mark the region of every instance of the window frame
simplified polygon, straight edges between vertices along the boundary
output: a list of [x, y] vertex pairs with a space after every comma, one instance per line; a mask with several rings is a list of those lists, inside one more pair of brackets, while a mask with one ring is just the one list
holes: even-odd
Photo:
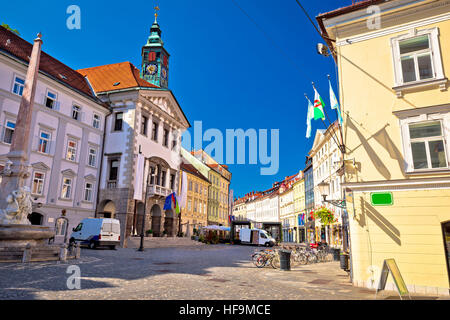
[[[408, 33], [400, 35], [391, 39], [391, 44], [394, 72], [394, 87], [407, 86], [413, 86], [419, 84], [427, 83], [431, 81], [438, 81], [444, 79], [443, 67], [443, 63], [441, 55], [439, 36], [439, 30], [437, 26], [435, 28], [419, 30], [413, 29]], [[432, 69], [433, 69], [433, 77], [427, 79], [408, 82], [404, 82], [403, 77], [403, 72], [401, 64], [400, 43], [402, 41], [418, 37], [428, 35], [429, 41]], [[418, 67], [415, 62], [416, 74], [418, 71]], [[409, 55], [417, 54], [418, 51], [410, 54]]]
[[[56, 110], [57, 108], [58, 94], [55, 92], [49, 89], [47, 89], [44, 101], [44, 106], [49, 109], [52, 110]], [[47, 104], [47, 99], [53, 100], [53, 102], [52, 107], [48, 107]], [[55, 96], [55, 98], [49, 97], [49, 93]]]
[[[62, 177], [61, 194], [61, 199], [66, 200], [71, 200], [72, 198], [73, 182], [73, 178], [64, 176]], [[70, 181], [69, 188], [69, 197], [66, 197], [64, 193], [63, 194], [65, 185], [66, 187], [65, 180], [69, 180]]]
[[[65, 159], [72, 162], [77, 162], [78, 145], [78, 141], [74, 139], [70, 139], [70, 137], [67, 141], [66, 155]], [[72, 149], [70, 148], [74, 149], [74, 152], [72, 153], [73, 159], [70, 159], [69, 156], [69, 149]], [[70, 144], [71, 142], [75, 143], [75, 147], [71, 147]]]
[[[71, 114], [71, 118], [76, 121], [81, 121], [82, 107], [76, 104], [74, 104], [72, 105]], [[77, 113], [77, 117], [75, 119], [74, 115], [75, 111]], [[76, 109], [78, 110], [75, 110]]]
[[[96, 129], [100, 129], [101, 123], [101, 115], [97, 113], [93, 113], [92, 127]], [[98, 124], [96, 127], [95, 124], [97, 120]], [[96, 115], [99, 118], [97, 119], [96, 120]]]
[[[124, 113], [123, 111], [119, 111], [121, 112], [116, 112], [114, 113], [113, 124], [112, 124], [113, 126], [112, 131], [115, 132], [121, 132], [123, 131]], [[122, 116], [122, 118], [120, 120], [121, 126], [120, 124], [120, 129], [117, 129], [117, 126], [118, 118], [117, 118], [120, 113]]]
[[[33, 173], [31, 181], [31, 194], [34, 195], [39, 196], [43, 196], [45, 185], [45, 180], [46, 176], [45, 172], [44, 172], [37, 170], [35, 171], [33, 171]], [[36, 176], [36, 174], [40, 174], [43, 175], [41, 183], [41, 193], [34, 192], [34, 188]]]
[[[16, 74], [14, 74], [13, 77], [13, 81], [12, 88], [11, 92], [16, 95], [21, 97], [23, 96], [23, 92], [25, 87], [26, 78], [25, 77], [23, 78], [20, 76]], [[20, 89], [19, 90], [20, 94], [16, 92], [15, 93], [16, 83]], [[23, 80], [24, 83], [23, 84], [19, 83], [17, 83], [17, 79]]]
[[[2, 135], [2, 142], [8, 145], [11, 145], [14, 135], [16, 123], [16, 120], [12, 120], [12, 119], [7, 118], [6, 117], [5, 122]], [[5, 141], [6, 135], [6, 131], [8, 130], [12, 131], [11, 136], [11, 142], [7, 142]], [[14, 124], [14, 129], [9, 128], [8, 126], [8, 122], [10, 122]]]
[[[94, 183], [89, 181], [85, 181], [84, 186], [84, 192], [83, 201], [91, 203], [93, 202], [94, 188]], [[90, 191], [90, 199], [86, 199], [87, 194], [88, 195], [87, 191]], [[90, 189], [86, 187], [89, 183], [91, 186], [91, 188]]]
[[[450, 158], [449, 160], [450, 148], [449, 142], [450, 140], [450, 136], [446, 133], [450, 124], [450, 112], [445, 114], [440, 113], [428, 114], [424, 114], [417, 116], [412, 116], [404, 118], [400, 120], [402, 142], [404, 158], [405, 158], [405, 173], [418, 174], [426, 172], [438, 172], [450, 170]], [[417, 124], [431, 122], [435, 122], [439, 121], [441, 125], [443, 145], [447, 163], [447, 167], [436, 168], [432, 168], [414, 169], [414, 161], [412, 153], [412, 142], [423, 139], [411, 139], [410, 136], [409, 126], [412, 124]], [[430, 156], [429, 152], [427, 152], [427, 164], [431, 166]], [[426, 143], [426, 150], [429, 150]], [[430, 139], [429, 137], [424, 139]], [[435, 140], [432, 137], [431, 140]]]
[[[40, 129], [39, 131], [38, 142], [38, 149], [37, 151], [42, 154], [50, 154], [51, 143], [52, 139], [52, 133], [47, 130]], [[44, 152], [41, 149], [41, 140], [43, 140], [47, 141], [46, 147]], [[42, 133], [48, 134], [49, 135], [48, 139], [42, 137]]]
[[[98, 149], [94, 147], [90, 146], [88, 148], [88, 154], [87, 165], [92, 168], [97, 168], [97, 157]], [[94, 158], [94, 163], [92, 166], [90, 159], [91, 161], [91, 150], [93, 150], [95, 151]]]

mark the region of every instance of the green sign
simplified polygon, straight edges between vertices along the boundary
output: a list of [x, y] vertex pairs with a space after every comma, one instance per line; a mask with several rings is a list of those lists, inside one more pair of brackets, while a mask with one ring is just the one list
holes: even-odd
[[371, 201], [372, 205], [377, 206], [386, 206], [393, 205], [393, 194], [390, 192], [384, 192], [382, 193], [371, 193]]

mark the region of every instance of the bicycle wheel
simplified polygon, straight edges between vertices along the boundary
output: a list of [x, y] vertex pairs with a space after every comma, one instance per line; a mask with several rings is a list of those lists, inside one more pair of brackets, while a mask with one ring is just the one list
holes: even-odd
[[280, 267], [280, 259], [278, 255], [274, 255], [271, 260], [271, 264], [272, 268], [277, 269], [281, 268]]
[[298, 263], [302, 265], [306, 265], [308, 263], [308, 259], [306, 255], [302, 254], [301, 253], [298, 257]]
[[265, 256], [259, 256], [256, 261], [255, 265], [259, 268], [264, 268], [266, 264], [267, 260]]
[[257, 262], [258, 258], [262, 255], [259, 253], [253, 253], [251, 257], [253, 264], [255, 264], [255, 266], [257, 266]]

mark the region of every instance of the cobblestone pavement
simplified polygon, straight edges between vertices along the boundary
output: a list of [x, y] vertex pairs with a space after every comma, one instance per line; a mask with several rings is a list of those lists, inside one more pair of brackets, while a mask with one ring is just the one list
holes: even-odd
[[[120, 248], [114, 251], [100, 249], [96, 250], [82, 249], [82, 258], [75, 262], [61, 263], [0, 264], [0, 299], [47, 299], [78, 300], [141, 299], [162, 300], [170, 299], [193, 300], [220, 300], [224, 299], [243, 300], [282, 300], [375, 299], [375, 292], [367, 289], [356, 288], [352, 286], [346, 273], [340, 269], [338, 262], [325, 263], [296, 267], [290, 272], [276, 270], [269, 267], [257, 269], [250, 260], [250, 255], [257, 248], [246, 246], [216, 245], [200, 245], [196, 243], [180, 244], [176, 246], [168, 240], [168, 247], [150, 248], [151, 244], [146, 242], [147, 248], [144, 252], [137, 252], [133, 245], [126, 249]], [[66, 269], [73, 264], [79, 265], [81, 272], [81, 290], [68, 290], [67, 285], [68, 274]], [[385, 292], [377, 298], [397, 298], [396, 292]]]

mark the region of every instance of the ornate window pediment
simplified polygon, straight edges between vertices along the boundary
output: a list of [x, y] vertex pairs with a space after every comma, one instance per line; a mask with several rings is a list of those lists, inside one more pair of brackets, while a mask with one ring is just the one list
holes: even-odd
[[43, 171], [48, 171], [50, 170], [50, 166], [49, 168], [45, 163], [41, 162], [37, 162], [37, 163], [32, 164], [33, 169]]
[[76, 175], [76, 174], [73, 170], [69, 169], [65, 169], [67, 170], [64, 170], [61, 172], [63, 176], [70, 177], [75, 177]]

